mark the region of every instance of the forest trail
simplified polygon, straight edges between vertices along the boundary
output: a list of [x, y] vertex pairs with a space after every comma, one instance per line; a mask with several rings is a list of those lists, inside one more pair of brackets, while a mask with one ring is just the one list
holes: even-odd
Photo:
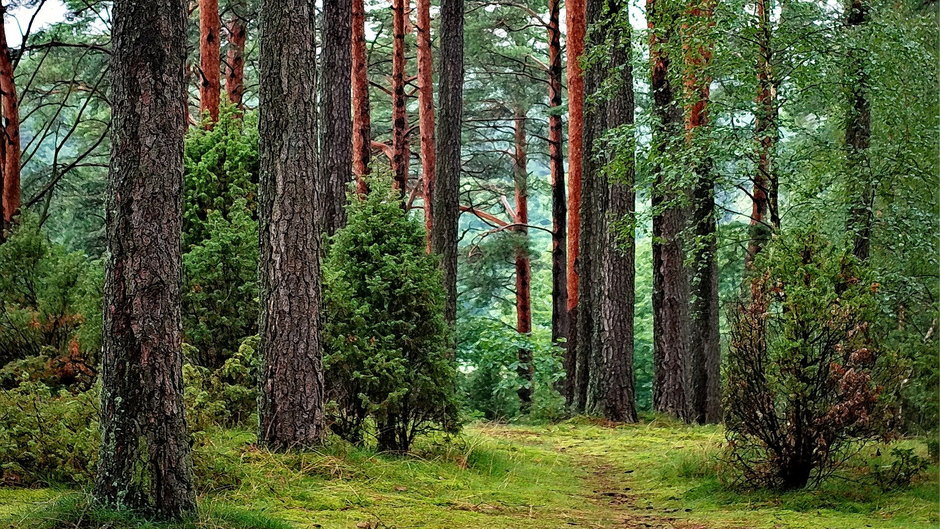
[[[570, 512], [571, 516], [566, 523], [568, 527], [640, 529], [718, 529], [713, 527], [680, 519], [676, 516], [681, 510], [674, 507], [659, 507], [634, 491], [633, 469], [624, 469], [614, 458], [613, 454], [597, 450], [593, 441], [602, 440], [597, 436], [581, 437], [582, 429], [576, 429], [573, 436], [546, 436], [545, 432], [503, 425], [488, 424], [477, 428], [479, 432], [488, 437], [508, 440], [515, 444], [550, 450], [571, 461], [581, 473], [582, 496], [592, 508], [580, 513]], [[597, 424], [602, 428], [613, 428], [615, 424]], [[692, 509], [681, 509], [686, 514]]]

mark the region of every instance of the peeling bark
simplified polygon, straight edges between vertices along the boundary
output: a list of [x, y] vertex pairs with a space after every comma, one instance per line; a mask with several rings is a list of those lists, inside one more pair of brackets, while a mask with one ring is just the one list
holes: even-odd
[[428, 251], [431, 252], [431, 237], [433, 221], [431, 204], [433, 197], [436, 158], [434, 130], [435, 126], [432, 61], [430, 0], [417, 0], [417, 24], [418, 92], [419, 114], [420, 152], [424, 201], [424, 209]]
[[230, 3], [232, 12], [227, 24], [228, 44], [226, 58], [227, 67], [226, 90], [229, 101], [238, 108], [243, 108], [244, 84], [245, 49], [247, 38], [247, 8], [244, 4], [244, 0], [235, 0]]
[[[528, 244], [528, 187], [526, 123], [527, 119], [525, 109], [517, 108], [514, 113], [514, 157], [515, 225], [514, 231], [519, 235], [519, 239], [515, 257], [515, 277], [517, 332], [521, 335], [530, 335], [532, 330], [531, 293], [531, 265]], [[529, 348], [519, 348], [517, 355], [519, 365], [517, 372], [524, 385], [518, 391], [522, 413], [527, 413], [531, 408], [533, 389], [534, 368], [532, 352]]]
[[[2, 192], [2, 223], [0, 231], [9, 228], [12, 224], [13, 219], [19, 212], [21, 204], [21, 184], [20, 179], [21, 151], [19, 106], [15, 84], [13, 66], [6, 36], [5, 28], [0, 27], [0, 93], [2, 116], [5, 123], [3, 127]], [[0, 10], [0, 21], [7, 9], [3, 6]]]
[[368, 175], [371, 156], [371, 125], [368, 72], [368, 59], [365, 32], [365, 17], [364, 0], [352, 0], [351, 57], [353, 133], [352, 140], [352, 156], [353, 172], [357, 179], [357, 192], [364, 195], [367, 191], [364, 176]]
[[200, 111], [201, 115], [209, 114], [210, 124], [218, 121], [221, 92], [220, 53], [220, 41], [221, 23], [218, 0], [199, 0], [200, 38], [200, 44], [199, 48], [201, 76], [200, 89]]
[[576, 402], [583, 403], [583, 390], [586, 390], [586, 379], [577, 379], [576, 334], [573, 330], [577, 324], [579, 296], [579, 280], [577, 269], [581, 232], [581, 204], [583, 161], [584, 111], [584, 82], [580, 62], [585, 50], [586, 18], [586, 7], [585, 0], [572, 0], [566, 6], [567, 46], [567, 76], [569, 100], [569, 135], [567, 189], [567, 270], [566, 274], [567, 290], [567, 303], [569, 334], [565, 361], [566, 369], [566, 397], [569, 404], [577, 406]]

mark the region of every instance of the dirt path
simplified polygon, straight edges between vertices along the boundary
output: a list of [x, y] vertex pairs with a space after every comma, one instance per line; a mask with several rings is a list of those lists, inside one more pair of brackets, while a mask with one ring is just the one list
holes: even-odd
[[672, 516], [676, 511], [657, 509], [631, 492], [629, 474], [615, 468], [602, 458], [594, 456], [574, 456], [585, 470], [589, 471], [587, 482], [591, 487], [591, 492], [587, 497], [593, 503], [606, 507], [611, 513], [611, 518], [618, 523], [617, 527], [632, 529], [710, 529], [704, 525], [691, 523]]
[[485, 429], [488, 436], [510, 440], [515, 443], [546, 449], [572, 459], [576, 466], [585, 471], [583, 497], [595, 507], [592, 511], [599, 512], [604, 519], [570, 520], [568, 526], [577, 527], [631, 529], [715, 529], [708, 526], [679, 519], [676, 515], [679, 510], [658, 508], [632, 491], [630, 475], [633, 471], [620, 469], [606, 457], [584, 453], [580, 440], [570, 439], [565, 444], [556, 439], [547, 438], [534, 431], [521, 428], [495, 426]]

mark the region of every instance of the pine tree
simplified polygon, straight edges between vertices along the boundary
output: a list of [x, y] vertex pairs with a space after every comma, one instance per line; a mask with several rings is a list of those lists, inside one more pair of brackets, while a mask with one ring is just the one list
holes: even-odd
[[445, 309], [445, 319], [453, 326], [456, 321], [457, 276], [457, 252], [459, 201], [458, 197], [461, 169], [461, 134], [463, 109], [464, 55], [464, 34], [463, 30], [464, 0], [442, 0], [440, 19], [440, 61], [441, 69], [438, 94], [439, 110], [436, 134], [437, 147], [436, 176], [431, 207], [434, 220], [431, 242], [432, 250], [440, 255], [447, 298]]
[[107, 215], [109, 257], [105, 282], [101, 412], [102, 446], [94, 496], [103, 505], [138, 510], [159, 518], [178, 518], [196, 508], [189, 440], [183, 406], [180, 294], [183, 160], [183, 142], [186, 123], [184, 82], [186, 5], [182, 0], [164, 0], [148, 3], [119, 0], [113, 6], [112, 97], [112, 155], [109, 175]]
[[326, 433], [323, 404], [324, 386], [322, 368], [321, 317], [320, 235], [316, 173], [318, 159], [316, 133], [316, 74], [314, 4], [311, 0], [262, 0], [260, 12], [260, 166], [259, 205], [261, 253], [260, 278], [262, 312], [259, 327], [262, 362], [259, 404], [259, 442], [270, 448], [282, 450], [319, 444]]
[[219, 120], [219, 112], [221, 83], [220, 42], [221, 23], [218, 0], [199, 0], [200, 40], [199, 50], [200, 56], [200, 68], [201, 78], [199, 86], [200, 90], [200, 112], [204, 114], [208, 113], [210, 121], [209, 126]]
[[325, 234], [332, 235], [346, 223], [345, 203], [352, 172], [352, 155], [351, 76], [352, 0], [335, 0], [326, 2], [323, 7], [322, 48], [322, 77], [320, 102], [323, 119], [321, 138], [321, 169], [319, 177], [321, 226]]

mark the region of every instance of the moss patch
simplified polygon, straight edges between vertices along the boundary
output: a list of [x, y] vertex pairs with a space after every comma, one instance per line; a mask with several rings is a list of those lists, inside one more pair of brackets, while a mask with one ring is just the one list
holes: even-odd
[[[691, 427], [657, 419], [638, 425], [614, 425], [594, 421], [576, 420], [549, 426], [476, 424], [455, 440], [435, 439], [421, 441], [412, 456], [390, 456], [336, 442], [316, 452], [276, 454], [255, 447], [253, 433], [237, 430], [212, 431], [200, 439], [195, 451], [201, 507], [198, 516], [184, 524], [160, 525], [119, 513], [91, 509], [82, 493], [47, 489], [0, 489], [0, 528], [18, 529], [127, 528], [272, 529], [297, 528], [545, 528], [560, 527], [811, 528], [854, 529], [859, 527], [927, 529], [937, 526], [937, 467], [906, 490], [889, 492], [843, 479], [832, 479], [816, 490], [781, 494], [733, 491], [721, 484], [718, 456], [723, 435], [718, 427]], [[851, 478], [866, 460], [864, 454], [844, 477]]]

